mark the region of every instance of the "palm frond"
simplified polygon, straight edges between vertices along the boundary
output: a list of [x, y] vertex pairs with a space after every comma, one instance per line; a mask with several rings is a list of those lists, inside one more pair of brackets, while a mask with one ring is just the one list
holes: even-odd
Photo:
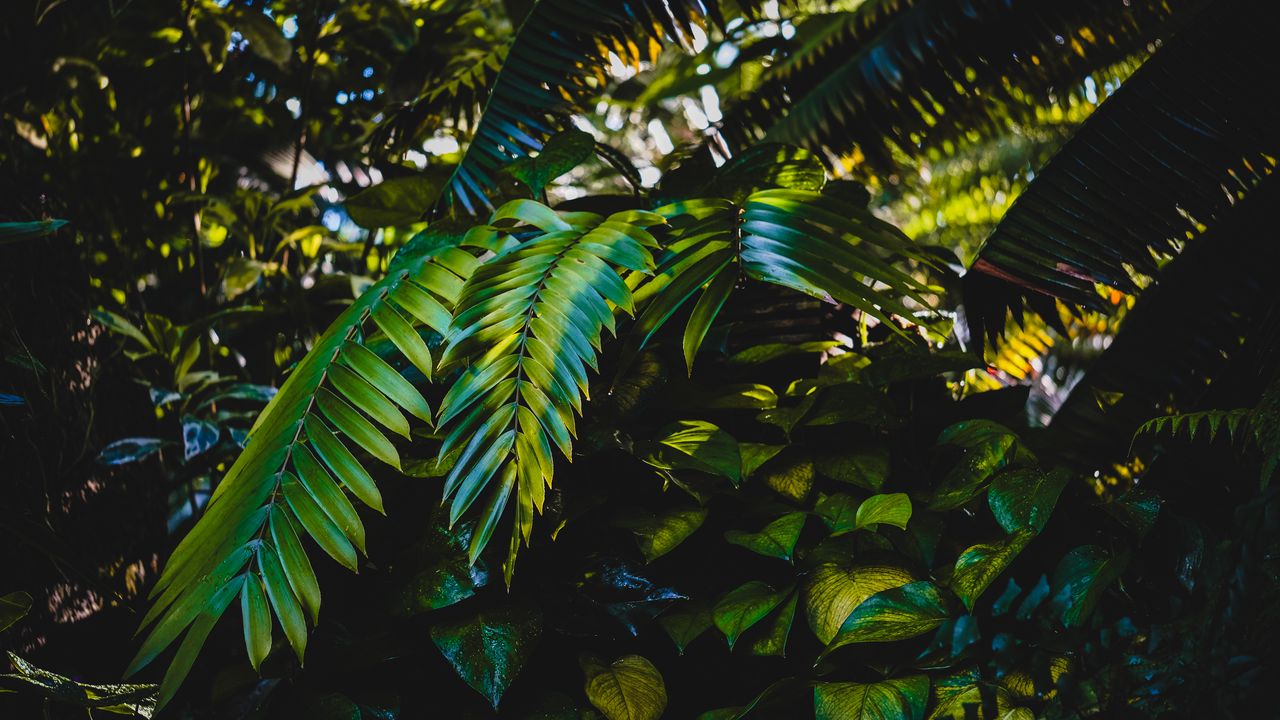
[[839, 157], [857, 148], [876, 169], [892, 169], [891, 149], [914, 157], [924, 149], [1009, 131], [1010, 127], [1033, 116], [1036, 107], [1051, 99], [1061, 102], [1088, 78], [1131, 55], [1145, 53], [1147, 44], [1157, 38], [1174, 12], [1195, 3], [1158, 0], [1055, 2], [1009, 2], [1003, 0], [884, 2], [866, 2], [851, 14], [811, 17], [797, 31], [798, 47], [755, 92], [728, 110], [721, 129], [730, 147], [740, 149], [762, 139], [825, 150]]
[[[419, 255], [396, 263], [388, 277], [373, 285], [332, 324], [291, 374], [250, 430], [248, 445], [216, 488], [204, 514], [173, 552], [151, 594], [153, 602], [139, 629], [151, 629], [128, 669], [130, 675], [148, 664], [186, 631], [178, 652], [163, 679], [159, 704], [165, 704], [183, 680], [211, 628], [238, 594], [242, 597], [247, 649], [255, 668], [270, 648], [273, 613], [300, 661], [305, 653], [308, 625], [319, 618], [320, 590], [302, 542], [306, 537], [351, 571], [357, 571], [357, 552], [364, 553], [364, 528], [348, 494], [382, 513], [382, 499], [359, 454], [367, 454], [399, 469], [400, 455], [383, 430], [409, 437], [407, 413], [429, 423], [433, 417], [424, 397], [393, 363], [404, 364], [430, 378], [433, 360], [419, 330], [448, 331], [449, 307], [478, 263], [469, 253], [439, 243]], [[373, 340], [392, 347], [392, 357], [382, 357], [369, 349]]]
[[588, 370], [596, 370], [604, 331], [615, 332], [614, 310], [633, 312], [633, 298], [619, 270], [646, 273], [652, 270], [651, 248], [658, 244], [646, 228], [663, 222], [662, 216], [644, 211], [623, 211], [607, 217], [585, 212], [559, 214], [537, 202], [516, 199], [498, 210], [491, 221], [497, 224], [517, 223], [510, 233], [535, 233], [526, 241], [511, 244], [477, 271], [462, 289], [440, 366], [464, 368], [441, 402], [438, 420], [444, 436], [440, 457], [461, 450], [444, 483], [444, 497], [450, 504], [450, 523], [456, 522], [488, 490], [468, 551], [473, 563], [490, 539], [512, 497], [516, 498], [515, 518], [505, 570], [509, 584], [520, 544], [530, 542], [534, 513], [540, 513], [554, 474], [553, 447], [571, 461], [575, 422], [588, 388]]
[[636, 301], [643, 306], [624, 351], [623, 367], [683, 305], [697, 297], [684, 333], [684, 351], [689, 370], [705, 336], [731, 292], [743, 280], [750, 279], [783, 286], [828, 302], [842, 302], [896, 329], [891, 314], [910, 319], [916, 314], [899, 299], [904, 294], [927, 308], [927, 286], [893, 264], [893, 259], [911, 258], [922, 260], [899, 230], [873, 216], [866, 207], [831, 190], [827, 192], [774, 187], [747, 193], [738, 203], [727, 199], [701, 199], [672, 203], [656, 210], [671, 223], [670, 241], [659, 259], [653, 278], [637, 286]]
[[1237, 441], [1241, 428], [1247, 426], [1253, 410], [1246, 408], [1227, 410], [1211, 410], [1189, 413], [1160, 416], [1143, 423], [1134, 434], [1134, 439], [1146, 435], [1166, 434], [1176, 438], [1184, 429], [1189, 440], [1194, 441], [1197, 434], [1208, 428], [1210, 443], [1215, 440], [1220, 429], [1225, 427], [1232, 442]]
[[1143, 424], [1134, 434], [1134, 440], [1142, 436], [1166, 433], [1175, 439], [1185, 427], [1188, 440], [1194, 442], [1198, 432], [1203, 438], [1203, 430], [1207, 425], [1209, 432], [1209, 441], [1213, 442], [1221, 429], [1225, 426], [1231, 443], [1238, 443], [1242, 438], [1256, 446], [1263, 454], [1260, 484], [1265, 490], [1280, 463], [1280, 375], [1271, 380], [1255, 407], [1226, 410], [1210, 410], [1157, 417]]
[[[1068, 460], [1087, 466], [1102, 457], [1123, 457], [1127, 451], [1125, 440], [1136, 428], [1155, 416], [1214, 406], [1213, 394], [1230, 374], [1231, 363], [1252, 354], [1246, 346], [1270, 343], [1266, 318], [1276, 307], [1273, 270], [1280, 258], [1271, 210], [1280, 199], [1280, 180], [1268, 179], [1160, 271], [1153, 286], [1142, 294], [1128, 313], [1108, 348], [1087, 371], [1051, 422], [1048, 429]], [[1255, 401], [1256, 387], [1253, 398], [1233, 398], [1231, 406]], [[1206, 288], [1206, 278], [1222, 279]]]
[[1029, 301], [1042, 315], [1054, 296], [1075, 304], [1105, 310], [1096, 282], [1130, 293], [1139, 290], [1129, 273], [1156, 274], [1158, 253], [1177, 253], [1180, 245], [1220, 218], [1273, 171], [1280, 148], [1280, 103], [1263, 78], [1280, 79], [1280, 59], [1268, 31], [1280, 20], [1280, 11], [1271, 3], [1214, 4], [1138, 70], [1128, 82], [1089, 119], [1020, 196], [985, 243], [965, 281], [965, 306], [972, 336], [999, 337], [1007, 312]]
[[715, 0], [683, 0], [677, 3], [660, 0], [624, 0], [605, 4], [580, 0], [539, 0], [518, 29], [490, 92], [472, 138], [437, 205], [437, 211], [456, 203], [472, 217], [492, 206], [488, 197], [496, 186], [495, 174], [508, 163], [537, 151], [551, 134], [567, 126], [568, 116], [583, 109], [588, 99], [600, 92], [608, 81], [605, 72], [610, 51], [629, 64], [655, 58], [665, 37], [683, 40], [690, 26], [718, 16]]

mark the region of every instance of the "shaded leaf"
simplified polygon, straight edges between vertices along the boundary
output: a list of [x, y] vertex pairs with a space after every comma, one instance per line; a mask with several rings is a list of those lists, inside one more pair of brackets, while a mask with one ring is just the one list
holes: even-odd
[[514, 605], [505, 605], [460, 620], [432, 625], [430, 633], [433, 642], [465, 682], [488, 700], [492, 707], [496, 710], [503, 695], [519, 673], [532, 651], [541, 633], [541, 616], [536, 611]]
[[385, 227], [403, 226], [419, 222], [440, 192], [441, 179], [432, 174], [419, 174], [406, 177], [388, 179], [359, 192], [347, 199], [344, 206], [354, 223], [369, 230]]
[[112, 442], [106, 446], [99, 452], [98, 461], [107, 465], [120, 465], [140, 461], [159, 451], [164, 446], [164, 441], [156, 438], [127, 438]]
[[659, 622], [675, 644], [679, 653], [683, 654], [688, 645], [713, 626], [712, 605], [703, 602], [694, 601], [669, 609], [657, 618]]
[[450, 606], [471, 597], [489, 582], [489, 573], [483, 562], [472, 565], [468, 562], [467, 549], [470, 543], [473, 524], [469, 523], [459, 524], [451, 532], [439, 517], [432, 519], [423, 538], [402, 553], [392, 568], [395, 615], [409, 616]]
[[748, 634], [750, 654], [761, 656], [784, 656], [787, 642], [798, 604], [799, 594], [793, 591], [789, 596], [762, 625], [758, 625]]
[[523, 183], [528, 187], [535, 197], [540, 195], [546, 186], [556, 179], [589, 159], [594, 153], [595, 141], [591, 134], [575, 129], [569, 129], [556, 133], [550, 137], [536, 156], [527, 156], [516, 159], [505, 167], [504, 171]]
[[1076, 627], [1086, 620], [1108, 586], [1118, 578], [1128, 561], [1128, 555], [1112, 556], [1097, 546], [1087, 545], [1072, 549], [1059, 563], [1054, 573], [1052, 582], [1053, 592], [1051, 606], [1066, 627]]
[[758, 532], [752, 533], [731, 530], [725, 533], [725, 539], [730, 543], [740, 546], [767, 557], [774, 557], [790, 561], [797, 541], [804, 526], [806, 514], [802, 512], [795, 512], [783, 516], [771, 522]]
[[27, 592], [15, 591], [0, 597], [0, 632], [4, 631], [26, 616], [32, 605], [32, 598]]
[[786, 598], [790, 590], [779, 591], [761, 581], [751, 581], [725, 594], [716, 604], [713, 610], [713, 621], [718, 629], [724, 634], [731, 648], [735, 645], [738, 639], [744, 632], [763, 619]]
[[708, 515], [707, 508], [690, 507], [672, 509], [655, 518], [643, 522], [632, 529], [638, 546], [646, 562], [651, 562], [674, 549], [700, 527]]
[[217, 425], [211, 422], [186, 415], [181, 419], [184, 447], [184, 459], [188, 461], [212, 448], [219, 440], [220, 431]]

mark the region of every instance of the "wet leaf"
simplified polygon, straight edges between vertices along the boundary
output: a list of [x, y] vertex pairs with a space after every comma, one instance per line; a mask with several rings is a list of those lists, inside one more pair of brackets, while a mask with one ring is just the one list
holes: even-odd
[[465, 682], [488, 700], [495, 711], [504, 693], [518, 675], [532, 652], [541, 632], [541, 616], [537, 611], [515, 605], [508, 605], [490, 609], [461, 620], [433, 625], [430, 632], [433, 642]]

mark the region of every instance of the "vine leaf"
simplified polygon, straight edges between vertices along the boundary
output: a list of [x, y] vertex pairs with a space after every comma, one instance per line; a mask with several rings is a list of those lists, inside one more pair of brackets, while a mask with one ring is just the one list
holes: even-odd
[[457, 621], [434, 624], [430, 630], [432, 641], [465, 682], [488, 700], [496, 712], [504, 693], [520, 672], [531, 653], [541, 633], [541, 615], [536, 611], [516, 605], [509, 605], [483, 612]]
[[606, 665], [593, 656], [584, 656], [580, 661], [586, 679], [585, 692], [591, 703], [610, 720], [658, 720], [662, 715], [668, 700], [663, 678], [655, 666], [647, 659], [638, 655], [626, 655]]

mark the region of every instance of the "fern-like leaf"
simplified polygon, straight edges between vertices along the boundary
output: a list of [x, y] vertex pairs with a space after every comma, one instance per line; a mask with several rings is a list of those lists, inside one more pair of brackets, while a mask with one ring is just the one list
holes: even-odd
[[423, 326], [442, 334], [448, 331], [449, 310], [477, 262], [469, 253], [440, 245], [414, 258], [398, 262], [390, 275], [370, 288], [334, 322], [294, 370], [253, 426], [246, 448], [217, 487], [203, 516], [175, 549], [151, 593], [153, 603], [139, 629], [151, 628], [127, 672], [129, 676], [148, 664], [185, 632], [183, 641], [161, 684], [160, 705], [167, 703], [184, 678], [210, 630], [239, 593], [246, 616], [246, 647], [255, 666], [270, 646], [271, 625], [268, 604], [301, 662], [304, 655], [308, 625], [317, 622], [321, 591], [301, 541], [308, 537], [341, 564], [356, 572], [358, 552], [364, 552], [364, 528], [348, 494], [381, 513], [381, 497], [359, 454], [365, 453], [399, 469], [399, 453], [383, 429], [408, 436], [406, 412], [428, 423], [433, 417], [424, 397], [388, 360], [368, 349], [371, 340], [380, 340], [429, 378], [433, 360], [419, 331]]
[[534, 236], [512, 244], [478, 270], [462, 290], [441, 360], [442, 367], [464, 368], [442, 401], [438, 417], [444, 436], [440, 457], [461, 449], [445, 481], [444, 496], [450, 503], [450, 522], [456, 522], [488, 491], [468, 552], [473, 563], [486, 546], [512, 497], [516, 498], [515, 519], [505, 571], [509, 584], [519, 544], [529, 542], [535, 512], [540, 512], [554, 473], [553, 447], [570, 460], [576, 420], [588, 388], [588, 370], [596, 370], [604, 330], [615, 332], [615, 309], [632, 313], [634, 300], [619, 271], [651, 272], [650, 248], [657, 244], [646, 228], [663, 222], [662, 216], [642, 211], [625, 211], [606, 218], [590, 213], [558, 213], [536, 202], [518, 199], [500, 207], [491, 220], [513, 234]]
[[1216, 438], [1220, 428], [1225, 422], [1231, 442], [1239, 441], [1239, 430], [1249, 422], [1253, 410], [1246, 408], [1229, 410], [1212, 410], [1189, 413], [1182, 413], [1157, 417], [1142, 424], [1133, 436], [1135, 440], [1140, 436], [1167, 434], [1175, 439], [1185, 427], [1188, 440], [1194, 441], [1198, 432], [1207, 427], [1209, 431], [1209, 439], [1212, 443]]

